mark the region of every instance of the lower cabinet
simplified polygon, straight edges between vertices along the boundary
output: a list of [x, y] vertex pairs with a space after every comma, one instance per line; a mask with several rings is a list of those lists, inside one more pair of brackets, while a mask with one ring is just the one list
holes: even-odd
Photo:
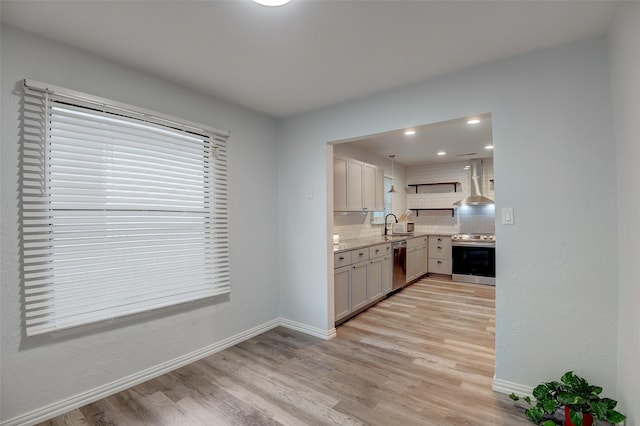
[[351, 311], [350, 293], [351, 273], [351, 265], [334, 269], [334, 290], [335, 304], [334, 302], [335, 319], [338, 320], [347, 316]]
[[382, 266], [383, 270], [382, 275], [383, 284], [382, 282], [383, 289], [383, 293], [385, 296], [392, 291], [393, 271], [393, 254], [391, 254], [384, 256]]
[[379, 298], [383, 296], [383, 269], [384, 257], [379, 257], [381, 258], [371, 259], [369, 266], [369, 300], [374, 300]]
[[452, 247], [451, 238], [448, 236], [429, 236], [428, 255], [428, 272], [432, 273], [450, 275], [452, 274]]
[[366, 306], [369, 300], [368, 293], [369, 260], [352, 265], [351, 280], [351, 311], [356, 310]]
[[407, 240], [406, 277], [406, 283], [411, 282], [421, 277], [427, 273], [427, 249], [428, 241], [427, 237], [419, 237]]
[[[347, 319], [366, 307], [374, 304], [385, 296], [392, 288], [392, 263], [390, 244], [385, 244], [368, 248], [334, 255], [334, 265], [339, 267], [334, 269], [334, 307], [336, 323]], [[348, 265], [344, 264], [349, 261], [353, 261]]]

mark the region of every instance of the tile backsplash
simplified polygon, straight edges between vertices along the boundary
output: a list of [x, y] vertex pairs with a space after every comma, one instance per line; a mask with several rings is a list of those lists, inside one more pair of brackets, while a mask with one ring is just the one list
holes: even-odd
[[333, 232], [340, 234], [340, 240], [348, 240], [358, 238], [365, 238], [378, 236], [384, 233], [384, 225], [372, 225], [371, 220], [370, 213], [366, 212], [334, 212], [334, 221]]
[[457, 209], [460, 225], [460, 233], [486, 233], [495, 234], [495, 205], [487, 205], [485, 206], [462, 206]]

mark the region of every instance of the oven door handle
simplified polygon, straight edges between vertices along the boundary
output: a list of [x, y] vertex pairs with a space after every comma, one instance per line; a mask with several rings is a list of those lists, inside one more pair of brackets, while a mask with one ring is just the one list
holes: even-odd
[[475, 241], [471, 242], [455, 241], [457, 242], [452, 242], [452, 246], [457, 247], [455, 246], [462, 247], [470, 247], [489, 248], [495, 248], [495, 242], [479, 242]]

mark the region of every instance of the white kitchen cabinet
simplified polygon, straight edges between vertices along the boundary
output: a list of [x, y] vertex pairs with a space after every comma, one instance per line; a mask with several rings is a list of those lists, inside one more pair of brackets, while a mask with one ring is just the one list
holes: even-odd
[[390, 244], [387, 243], [334, 254], [334, 316], [336, 323], [341, 322], [356, 314], [363, 309], [374, 304], [385, 296], [392, 289], [392, 252]]
[[350, 291], [351, 285], [351, 265], [350, 265], [334, 269], [334, 292], [335, 302], [334, 304], [335, 320], [339, 320], [348, 315], [351, 311]]
[[334, 157], [333, 162], [333, 185], [334, 211], [343, 211], [347, 209], [347, 176], [348, 160], [346, 159]]
[[376, 169], [375, 186], [375, 206], [374, 211], [384, 211], [384, 169]]
[[[376, 206], [377, 196], [376, 198], [377, 167], [366, 163], [363, 166], [363, 184], [362, 188], [363, 198], [363, 208], [368, 211], [376, 211]], [[384, 207], [381, 209], [384, 210]]]
[[363, 202], [363, 185], [364, 163], [353, 159], [348, 159], [347, 180], [347, 210], [363, 210], [364, 207]]
[[451, 263], [452, 259], [451, 238], [448, 236], [429, 236], [428, 255], [428, 272], [440, 274], [451, 275], [452, 271]]
[[425, 237], [418, 237], [407, 240], [406, 278], [406, 283], [411, 282], [421, 277], [427, 273], [427, 257], [426, 253], [427, 251], [428, 237], [424, 236]]
[[333, 187], [334, 211], [380, 211], [384, 210], [384, 171], [373, 165], [362, 162], [358, 160], [334, 157], [334, 171], [333, 175], [334, 183]]
[[389, 278], [384, 274], [389, 274], [391, 266], [390, 262], [391, 246], [390, 244], [381, 244], [369, 248], [370, 261], [369, 270], [369, 281], [368, 285], [369, 289], [369, 301], [373, 302], [381, 298], [385, 294], [385, 285], [390, 286], [387, 282]]
[[375, 301], [383, 296], [383, 264], [385, 258], [381, 257], [370, 260], [369, 269], [368, 285], [369, 297], [369, 301]]
[[393, 254], [392, 252], [388, 255], [384, 256], [382, 265], [383, 269], [382, 276], [383, 274], [383, 294], [385, 295], [389, 294], [392, 290], [393, 272]]
[[351, 311], [355, 311], [367, 305], [369, 301], [368, 292], [368, 283], [369, 261], [367, 260], [351, 265], [351, 289], [350, 293], [351, 301]]

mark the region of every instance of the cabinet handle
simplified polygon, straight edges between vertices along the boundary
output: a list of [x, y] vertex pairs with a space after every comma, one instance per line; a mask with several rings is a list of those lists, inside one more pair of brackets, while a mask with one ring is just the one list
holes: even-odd
[[440, 238], [436, 239], [439, 241], [442, 241], [442, 239]]
[[377, 248], [375, 252], [377, 253], [381, 250], [378, 249]]
[[340, 255], [339, 260], [344, 260], [344, 258], [345, 257], [341, 256]]
[[443, 262], [439, 260], [438, 259], [437, 263], [440, 264]]
[[442, 249], [442, 247], [440, 246], [438, 246], [437, 249]]
[[363, 253], [359, 253], [359, 256], [363, 256], [365, 254]]

